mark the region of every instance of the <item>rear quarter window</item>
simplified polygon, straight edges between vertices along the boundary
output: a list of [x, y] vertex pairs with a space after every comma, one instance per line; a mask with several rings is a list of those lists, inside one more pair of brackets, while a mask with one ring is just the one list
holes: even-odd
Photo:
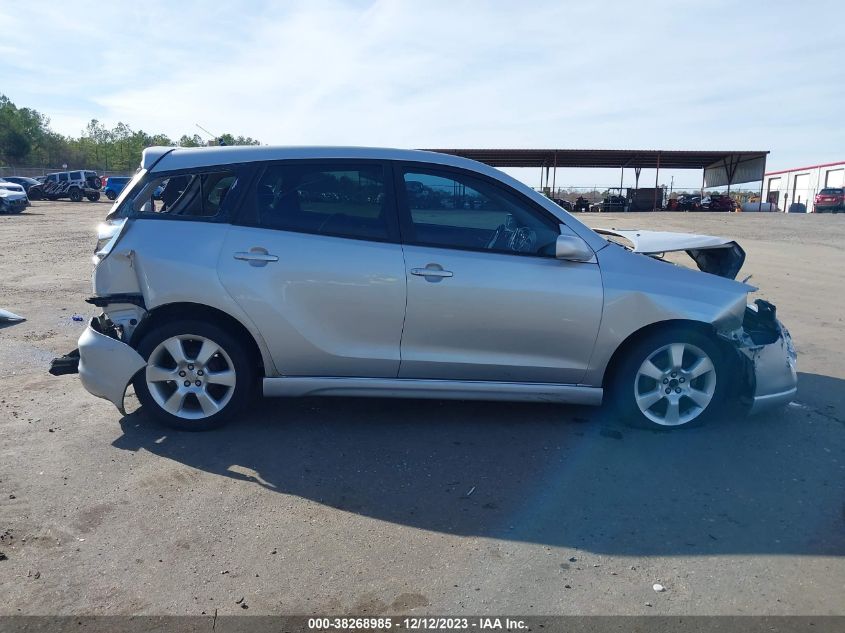
[[117, 215], [131, 215], [145, 217], [157, 217], [177, 219], [224, 219], [239, 175], [235, 169], [222, 168], [211, 171], [202, 171], [161, 175], [155, 175], [147, 180], [138, 193], [122, 205]]

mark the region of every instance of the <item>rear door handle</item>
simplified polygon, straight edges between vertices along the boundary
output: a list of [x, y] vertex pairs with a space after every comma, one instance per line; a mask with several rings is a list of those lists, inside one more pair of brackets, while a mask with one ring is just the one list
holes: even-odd
[[237, 252], [233, 254], [234, 259], [248, 262], [254, 266], [263, 266], [270, 262], [277, 262], [279, 258], [277, 256], [270, 254], [264, 249], [256, 249], [258, 248], [250, 250], [249, 252]]

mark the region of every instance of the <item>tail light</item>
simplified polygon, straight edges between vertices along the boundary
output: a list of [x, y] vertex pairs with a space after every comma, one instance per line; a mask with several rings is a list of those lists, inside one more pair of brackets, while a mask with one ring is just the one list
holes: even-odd
[[95, 265], [99, 263], [107, 257], [118, 240], [122, 229], [126, 221], [124, 218], [117, 220], [108, 220], [97, 226], [97, 243], [93, 260]]

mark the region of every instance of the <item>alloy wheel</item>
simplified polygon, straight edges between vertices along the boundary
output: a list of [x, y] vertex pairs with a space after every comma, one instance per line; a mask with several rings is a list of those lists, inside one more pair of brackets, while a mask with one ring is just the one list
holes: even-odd
[[654, 423], [664, 426], [678, 426], [691, 422], [701, 415], [712, 400], [716, 386], [716, 368], [708, 354], [694, 345], [679, 342], [663, 346], [652, 353], [643, 362], [635, 375], [634, 394], [637, 405], [642, 414]]
[[231, 399], [236, 387], [236, 373], [234, 363], [222, 347], [207, 337], [196, 335], [179, 335], [168, 338], [157, 345], [150, 355], [145, 372], [146, 385], [152, 397], [163, 410], [179, 418], [190, 420], [199, 420], [210, 417], [223, 409]]

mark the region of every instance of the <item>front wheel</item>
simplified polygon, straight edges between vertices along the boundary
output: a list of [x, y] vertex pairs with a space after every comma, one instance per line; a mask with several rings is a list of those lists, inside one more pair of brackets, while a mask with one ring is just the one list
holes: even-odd
[[114, 201], [116, 199], [117, 195], [115, 192], [111, 190], [107, 190], [106, 192], [106, 196], [110, 201]]
[[147, 361], [147, 367], [137, 374], [133, 383], [139, 400], [145, 410], [167, 425], [184, 430], [207, 430], [221, 426], [247, 405], [253, 386], [255, 373], [249, 355], [240, 341], [215, 325], [202, 321], [186, 320], [168, 323], [155, 328], [145, 335], [138, 346], [138, 351]]
[[633, 345], [617, 371], [611, 392], [616, 406], [627, 421], [636, 426], [654, 429], [664, 429], [697, 426], [715, 416], [723, 406], [730, 381], [728, 368], [718, 345], [711, 338], [696, 330], [684, 328], [671, 328], [647, 336]]
[[83, 194], [82, 190], [76, 187], [74, 187], [69, 190], [69, 197], [72, 202], [81, 202], [83, 198]]

